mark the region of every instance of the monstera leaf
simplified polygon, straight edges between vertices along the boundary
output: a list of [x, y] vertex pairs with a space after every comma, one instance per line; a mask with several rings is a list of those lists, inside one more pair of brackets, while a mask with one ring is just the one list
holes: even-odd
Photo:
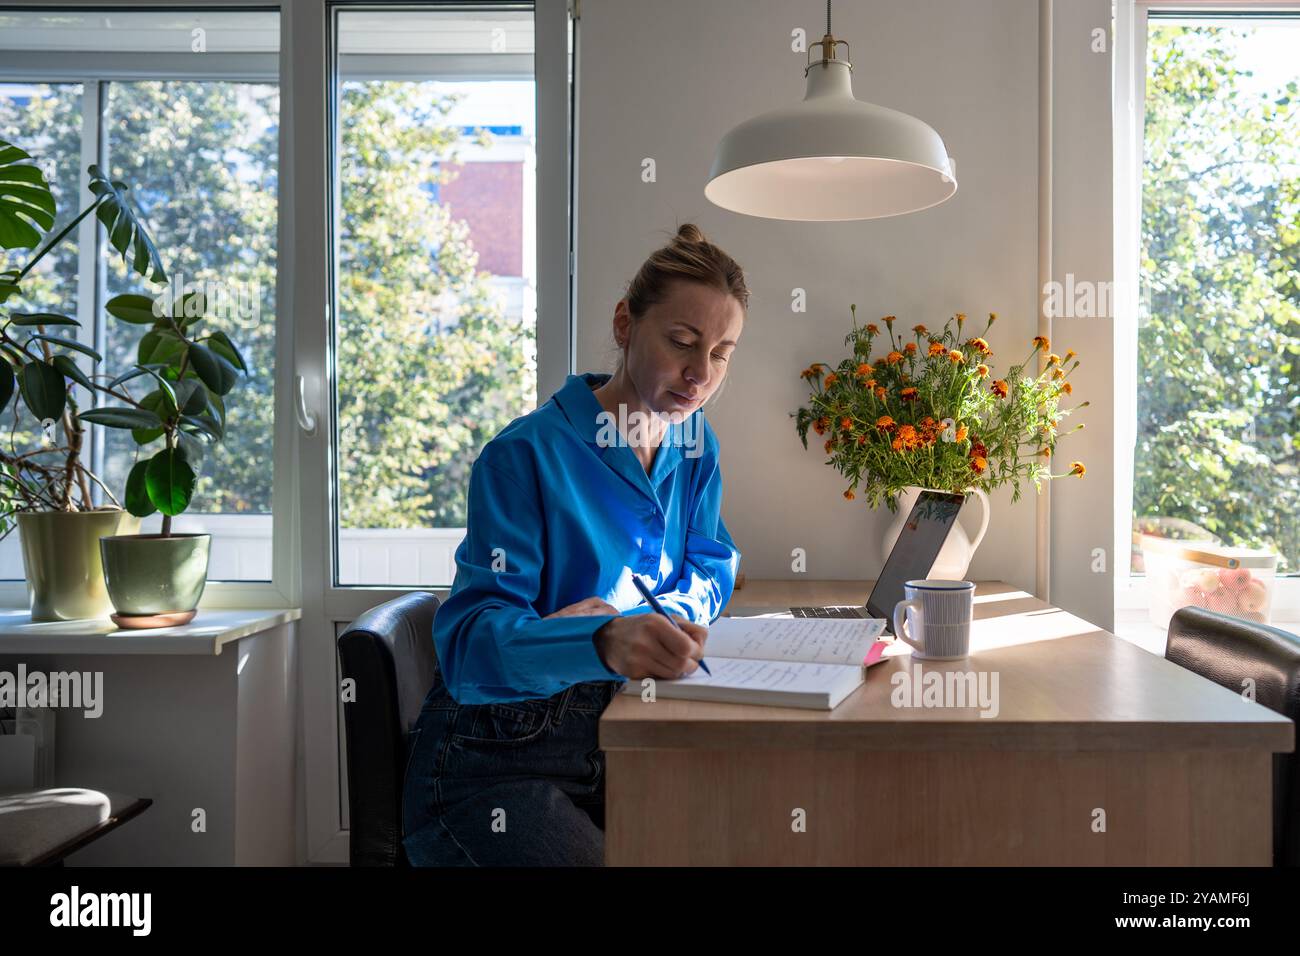
[[167, 281], [166, 272], [160, 256], [144, 224], [131, 206], [126, 194], [128, 189], [125, 183], [108, 179], [98, 165], [91, 165], [88, 169], [90, 179], [89, 188], [100, 199], [96, 214], [106, 228], [112, 245], [121, 255], [123, 261], [138, 274], [159, 283]]
[[30, 155], [20, 148], [0, 138], [0, 249], [33, 248], [38, 244], [43, 234], [53, 228], [55, 217], [55, 202], [40, 167], [23, 162], [31, 159]]

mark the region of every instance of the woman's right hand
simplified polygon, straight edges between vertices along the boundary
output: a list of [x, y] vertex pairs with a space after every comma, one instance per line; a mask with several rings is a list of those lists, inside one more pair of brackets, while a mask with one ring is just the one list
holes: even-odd
[[615, 617], [595, 631], [594, 642], [601, 658], [609, 669], [631, 679], [651, 678], [676, 679], [688, 675], [696, 670], [703, 655], [703, 646], [708, 632], [707, 628], [679, 617], [674, 618], [681, 630], [659, 613]]

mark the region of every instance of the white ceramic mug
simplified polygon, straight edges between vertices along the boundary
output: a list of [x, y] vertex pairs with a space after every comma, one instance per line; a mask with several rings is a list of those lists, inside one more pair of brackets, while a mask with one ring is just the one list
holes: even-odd
[[897, 603], [893, 614], [894, 632], [896, 636], [913, 647], [915, 657], [930, 660], [958, 660], [969, 656], [969, 643], [975, 585], [968, 581], [942, 580], [910, 580], [905, 583], [906, 600]]

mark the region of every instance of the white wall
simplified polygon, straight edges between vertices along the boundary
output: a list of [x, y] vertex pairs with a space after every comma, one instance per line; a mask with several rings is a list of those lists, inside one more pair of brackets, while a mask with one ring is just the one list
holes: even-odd
[[[680, 221], [693, 220], [745, 267], [753, 295], [746, 327], [724, 391], [705, 411], [722, 441], [726, 521], [743, 553], [742, 569], [751, 577], [791, 578], [790, 549], [807, 548], [810, 577], [861, 580], [880, 569], [879, 541], [890, 514], [841, 498], [846, 484], [813, 442], [803, 451], [789, 416], [807, 397], [798, 372], [812, 362], [840, 359], [852, 301], [864, 321], [895, 313], [902, 325], [939, 324], [958, 310], [975, 317], [999, 312], [990, 340], [999, 362], [1019, 361], [1037, 328], [1037, 4], [1031, 0], [880, 0], [836, 5], [833, 32], [851, 43], [856, 96], [920, 116], [939, 131], [957, 164], [959, 193], [939, 207], [899, 218], [851, 223], [788, 223], [741, 216], [712, 206], [702, 194], [717, 140], [732, 124], [803, 96], [804, 54], [790, 51], [791, 30], [802, 26], [814, 40], [824, 31], [824, 6], [771, 0], [582, 0], [580, 28], [577, 351], [579, 370], [609, 370], [613, 306], [646, 254], [665, 240]], [[1033, 590], [1034, 508], [1032, 486], [1014, 507], [1006, 490], [994, 495], [995, 519], [969, 573]], [[792, 314], [789, 299], [795, 286], [808, 290], [808, 313]], [[641, 182], [641, 161], [656, 159], [657, 183]]]
[[[1053, 278], [1064, 285], [1068, 273], [1078, 282], [1110, 283], [1113, 279], [1112, 150], [1111, 72], [1113, 47], [1107, 35], [1104, 52], [1095, 52], [1094, 29], [1110, 30], [1110, 0], [1057, 0], [1053, 7], [1054, 108], [1053, 137]], [[1071, 377], [1077, 399], [1088, 399], [1093, 404], [1077, 416], [1087, 427], [1057, 443], [1057, 471], [1064, 470], [1073, 458], [1087, 463], [1087, 476], [1052, 482], [1051, 602], [1113, 631], [1115, 564], [1129, 561], [1128, 551], [1114, 543], [1115, 509], [1130, 512], [1131, 503], [1114, 501], [1115, 323], [1112, 315], [1055, 318], [1052, 345], [1057, 352], [1073, 346], [1085, 361]]]

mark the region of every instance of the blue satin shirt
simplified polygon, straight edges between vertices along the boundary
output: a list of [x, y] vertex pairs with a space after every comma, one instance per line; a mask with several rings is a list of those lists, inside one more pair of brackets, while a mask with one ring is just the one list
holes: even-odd
[[468, 533], [456, 552], [457, 570], [449, 596], [436, 613], [433, 640], [448, 693], [464, 705], [551, 697], [574, 683], [624, 678], [605, 667], [593, 643], [594, 632], [615, 615], [568, 616], [543, 620], [547, 614], [594, 595], [626, 614], [651, 612], [630, 578], [637, 573], [667, 611], [706, 626], [718, 617], [731, 596], [741, 556], [721, 518], [722, 483], [716, 437], [699, 408], [681, 423], [669, 425], [648, 475], [628, 443], [610, 440], [610, 423], [592, 390], [608, 380], [609, 374], [568, 375], [565, 385], [541, 407], [513, 421], [485, 445], [472, 468], [468, 498]]

